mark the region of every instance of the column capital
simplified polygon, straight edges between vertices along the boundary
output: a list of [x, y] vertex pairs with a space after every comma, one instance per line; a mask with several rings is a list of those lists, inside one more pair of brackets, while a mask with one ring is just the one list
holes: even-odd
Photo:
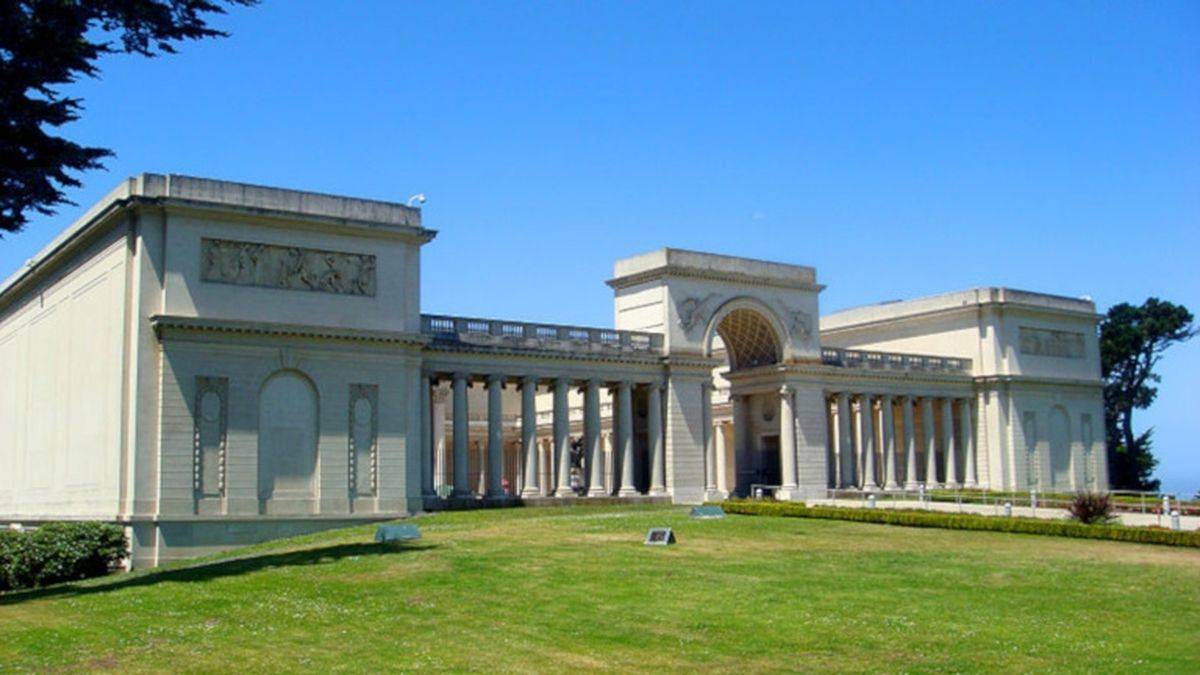
[[540, 379], [534, 375], [523, 375], [520, 380], [520, 385], [523, 389], [527, 387], [531, 387], [536, 388]]
[[457, 381], [458, 380], [468, 380], [470, 376], [469, 373], [464, 372], [460, 371], [457, 371], [452, 374], [452, 378]]
[[782, 396], [790, 396], [796, 391], [795, 387], [789, 384], [785, 384], [780, 387], [778, 393]]
[[498, 373], [490, 373], [486, 376], [487, 384], [489, 388], [498, 384], [502, 389], [505, 382], [505, 375]]

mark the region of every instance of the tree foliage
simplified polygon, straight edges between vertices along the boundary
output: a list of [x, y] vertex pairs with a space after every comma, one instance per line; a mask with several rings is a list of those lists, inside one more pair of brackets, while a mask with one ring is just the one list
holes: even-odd
[[1158, 490], [1159, 481], [1151, 477], [1157, 462], [1151, 453], [1151, 428], [1137, 435], [1133, 426], [1133, 411], [1148, 408], [1155, 399], [1161, 376], [1153, 371], [1164, 351], [1175, 343], [1186, 341], [1196, 334], [1192, 315], [1185, 307], [1151, 297], [1140, 306], [1121, 303], [1110, 308], [1100, 325], [1100, 348], [1104, 391], [1106, 434], [1109, 456], [1110, 482], [1113, 487], [1121, 489]]
[[123, 52], [151, 57], [176, 52], [174, 45], [181, 41], [226, 35], [206, 25], [205, 15], [224, 12], [223, 4], [248, 5], [257, 0], [0, 0], [0, 205], [0, 233], [19, 231], [27, 222], [30, 212], [52, 215], [54, 206], [67, 202], [62, 189], [80, 185], [73, 173], [102, 167], [101, 160], [112, 154], [109, 149], [82, 146], [51, 132], [77, 118], [82, 110], [82, 100], [62, 94], [59, 87], [98, 74], [97, 59], [107, 54]]

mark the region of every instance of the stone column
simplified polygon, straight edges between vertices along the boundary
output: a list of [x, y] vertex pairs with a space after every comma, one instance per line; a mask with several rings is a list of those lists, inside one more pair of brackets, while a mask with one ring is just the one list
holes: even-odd
[[444, 389], [436, 388], [432, 393], [432, 441], [434, 449], [434, 459], [435, 491], [443, 485], [452, 484], [452, 480], [448, 473], [448, 464], [446, 452], [445, 423], [445, 410], [447, 393]]
[[603, 496], [607, 495], [604, 473], [604, 453], [600, 442], [601, 428], [601, 421], [599, 395], [599, 382], [595, 380], [590, 380], [585, 384], [584, 397], [584, 412], [585, 454], [587, 467], [590, 476], [588, 496]]
[[467, 391], [468, 386], [467, 375], [463, 373], [455, 373], [453, 377], [453, 446], [454, 450], [453, 477], [454, 495], [460, 497], [472, 496], [472, 491], [468, 484], [469, 452], [468, 448], [469, 438], [468, 398]]
[[717, 498], [726, 499], [729, 495], [729, 489], [727, 471], [728, 448], [726, 432], [727, 423], [719, 423], [712, 427], [715, 441]]
[[902, 400], [905, 452], [906, 458], [904, 488], [908, 490], [914, 490], [918, 488], [917, 471], [915, 425], [913, 405], [913, 398], [905, 395]]
[[547, 439], [541, 437], [538, 441], [538, 448], [540, 467], [540, 475], [541, 479], [539, 495], [543, 497], [551, 496], [554, 486], [554, 472], [556, 468], [554, 461], [553, 444]]
[[647, 429], [648, 445], [651, 467], [650, 495], [665, 495], [665, 449], [662, 425], [662, 410], [661, 387], [657, 382], [653, 382], [648, 386], [647, 397]]
[[639, 494], [635, 481], [633, 432], [632, 393], [632, 384], [628, 381], [623, 381], [618, 384], [617, 437], [619, 449], [621, 472], [620, 488], [618, 492], [619, 496], [635, 496]]
[[488, 407], [487, 475], [486, 494], [490, 497], [504, 497], [503, 484], [504, 456], [502, 414], [502, 394], [504, 386], [503, 375], [492, 374], [487, 377]]
[[796, 466], [796, 423], [794, 397], [794, 389], [789, 385], [784, 385], [780, 390], [780, 461], [781, 483], [780, 496], [784, 499], [793, 499], [797, 497], [798, 488]]
[[964, 456], [965, 472], [964, 486], [968, 488], [978, 487], [973, 426], [971, 399], [959, 399], [960, 417], [960, 427], [959, 442]]
[[949, 489], [957, 489], [959, 485], [957, 476], [956, 453], [954, 438], [953, 412], [951, 399], [944, 397], [941, 401], [941, 415], [942, 419], [941, 436], [945, 454], [944, 461], [944, 486]]
[[936, 449], [936, 434], [932, 398], [924, 397], [921, 401], [921, 406], [923, 437], [926, 455], [925, 482], [927, 489], [938, 488]]
[[885, 472], [885, 477], [884, 489], [891, 490], [898, 489], [894, 432], [894, 421], [893, 398], [889, 395], [884, 395], [880, 397], [881, 425], [880, 433]]
[[716, 472], [715, 445], [711, 422], [712, 416], [712, 396], [713, 386], [711, 382], [702, 383], [701, 402], [702, 407], [701, 412], [702, 424], [701, 428], [704, 452], [705, 499], [713, 499], [716, 491]]
[[846, 488], [854, 487], [856, 483], [855, 478], [855, 454], [853, 448], [853, 440], [849, 394], [845, 392], [837, 393], [837, 415], [839, 460], [841, 469], [839, 487]]
[[569, 392], [570, 382], [565, 378], [559, 378], [555, 380], [553, 396], [553, 434], [554, 452], [558, 460], [558, 469], [557, 486], [554, 496], [561, 497], [568, 497], [574, 494], [570, 485], [570, 463], [569, 414]]
[[[732, 435], [732, 450], [735, 461], [733, 481], [734, 479], [733, 491], [742, 491], [749, 490], [748, 482], [742, 478], [753, 464], [748, 461], [749, 417], [749, 406], [747, 397], [743, 394], [731, 395], [733, 424]], [[746, 496], [744, 492], [739, 492], [742, 496]]]
[[434, 496], [434, 470], [433, 461], [435, 448], [433, 444], [432, 425], [431, 377], [427, 374], [422, 374], [420, 381], [421, 395], [420, 405], [421, 412], [421, 488], [422, 496], [428, 498]]
[[521, 382], [522, 404], [522, 450], [524, 462], [524, 471], [522, 497], [532, 498], [540, 496], [542, 492], [540, 485], [539, 456], [540, 450], [537, 445], [536, 397], [537, 389], [537, 378], [530, 376], [525, 376]]
[[864, 490], [873, 490], [878, 488], [875, 476], [876, 472], [875, 463], [876, 448], [873, 404], [871, 394], [861, 394], [859, 424], [859, 445], [862, 458], [862, 476], [861, 485]]

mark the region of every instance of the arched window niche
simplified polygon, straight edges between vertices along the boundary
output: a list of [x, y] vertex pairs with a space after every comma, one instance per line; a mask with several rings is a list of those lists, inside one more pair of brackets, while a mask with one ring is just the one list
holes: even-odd
[[282, 370], [271, 375], [263, 384], [259, 398], [258, 451], [258, 492], [262, 512], [272, 514], [310, 513], [315, 510], [317, 494], [317, 451], [319, 402], [316, 388], [308, 377], [295, 370]]

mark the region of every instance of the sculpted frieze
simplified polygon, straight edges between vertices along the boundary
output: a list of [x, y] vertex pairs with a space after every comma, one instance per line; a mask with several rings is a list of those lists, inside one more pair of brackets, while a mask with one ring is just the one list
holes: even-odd
[[1033, 328], [1023, 326], [1019, 328], [1020, 352], [1024, 354], [1042, 356], [1079, 359], [1084, 358], [1084, 337], [1082, 333], [1056, 330]]
[[288, 246], [205, 238], [202, 242], [201, 257], [201, 280], [211, 282], [293, 290], [305, 290], [340, 294], [374, 297], [376, 290], [376, 260], [374, 255], [339, 252]]

